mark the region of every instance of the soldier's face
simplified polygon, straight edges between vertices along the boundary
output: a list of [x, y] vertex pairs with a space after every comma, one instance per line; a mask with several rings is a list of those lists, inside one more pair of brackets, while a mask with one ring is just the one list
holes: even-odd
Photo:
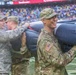
[[7, 21], [6, 24], [9, 30], [11, 30], [12, 25], [11, 22], [12, 21]]
[[48, 27], [53, 29], [56, 28], [57, 20], [58, 20], [57, 16], [54, 16], [54, 17], [47, 19], [44, 20], [45, 25], [48, 26]]
[[4, 28], [4, 20], [0, 20], [0, 28]]
[[58, 20], [57, 16], [55, 16], [53, 17], [49, 19], [48, 18], [49, 22], [48, 26], [51, 28], [56, 28], [57, 20]]

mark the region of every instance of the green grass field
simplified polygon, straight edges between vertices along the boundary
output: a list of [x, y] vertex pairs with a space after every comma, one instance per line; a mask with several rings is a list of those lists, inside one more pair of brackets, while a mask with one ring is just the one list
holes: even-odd
[[35, 60], [33, 56], [30, 60], [30, 63], [29, 67], [30, 71], [30, 75], [36, 75], [34, 73], [35, 67], [34, 69], [35, 65]]
[[69, 75], [76, 75], [76, 58], [74, 58], [74, 59], [69, 65], [68, 64], [66, 68], [67, 70]]
[[[76, 57], [71, 63], [66, 66], [67, 71], [68, 73], [68, 75], [76, 75]], [[30, 61], [29, 70], [30, 68], [30, 75], [34, 75], [34, 68], [35, 70], [34, 66], [35, 62], [34, 58], [31, 58]]]

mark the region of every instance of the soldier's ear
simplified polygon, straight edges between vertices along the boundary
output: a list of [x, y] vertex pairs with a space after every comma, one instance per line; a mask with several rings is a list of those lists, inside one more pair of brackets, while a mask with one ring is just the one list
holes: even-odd
[[44, 23], [45, 21], [45, 19], [40, 20]]

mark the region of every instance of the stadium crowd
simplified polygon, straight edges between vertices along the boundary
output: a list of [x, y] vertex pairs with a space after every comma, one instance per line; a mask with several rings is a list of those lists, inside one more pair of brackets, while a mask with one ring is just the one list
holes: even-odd
[[51, 7], [59, 14], [58, 17], [60, 19], [67, 19], [67, 18], [71, 19], [75, 19], [76, 17], [76, 4], [70, 4], [66, 5], [62, 5], [58, 6], [60, 5], [52, 6], [42, 6], [40, 7], [36, 6], [33, 8], [34, 7], [30, 7], [16, 8], [8, 8], [10, 9], [2, 8], [4, 9], [0, 8], [0, 13], [1, 13], [7, 16], [13, 15], [18, 16], [20, 21], [32, 21], [30, 22], [39, 20], [40, 11], [45, 8], [47, 7]]

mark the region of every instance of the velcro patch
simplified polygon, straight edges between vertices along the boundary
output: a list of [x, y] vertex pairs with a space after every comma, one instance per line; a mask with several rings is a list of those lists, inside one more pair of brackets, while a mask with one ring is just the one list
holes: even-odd
[[46, 51], [49, 51], [53, 45], [53, 43], [47, 42], [45, 47]]

